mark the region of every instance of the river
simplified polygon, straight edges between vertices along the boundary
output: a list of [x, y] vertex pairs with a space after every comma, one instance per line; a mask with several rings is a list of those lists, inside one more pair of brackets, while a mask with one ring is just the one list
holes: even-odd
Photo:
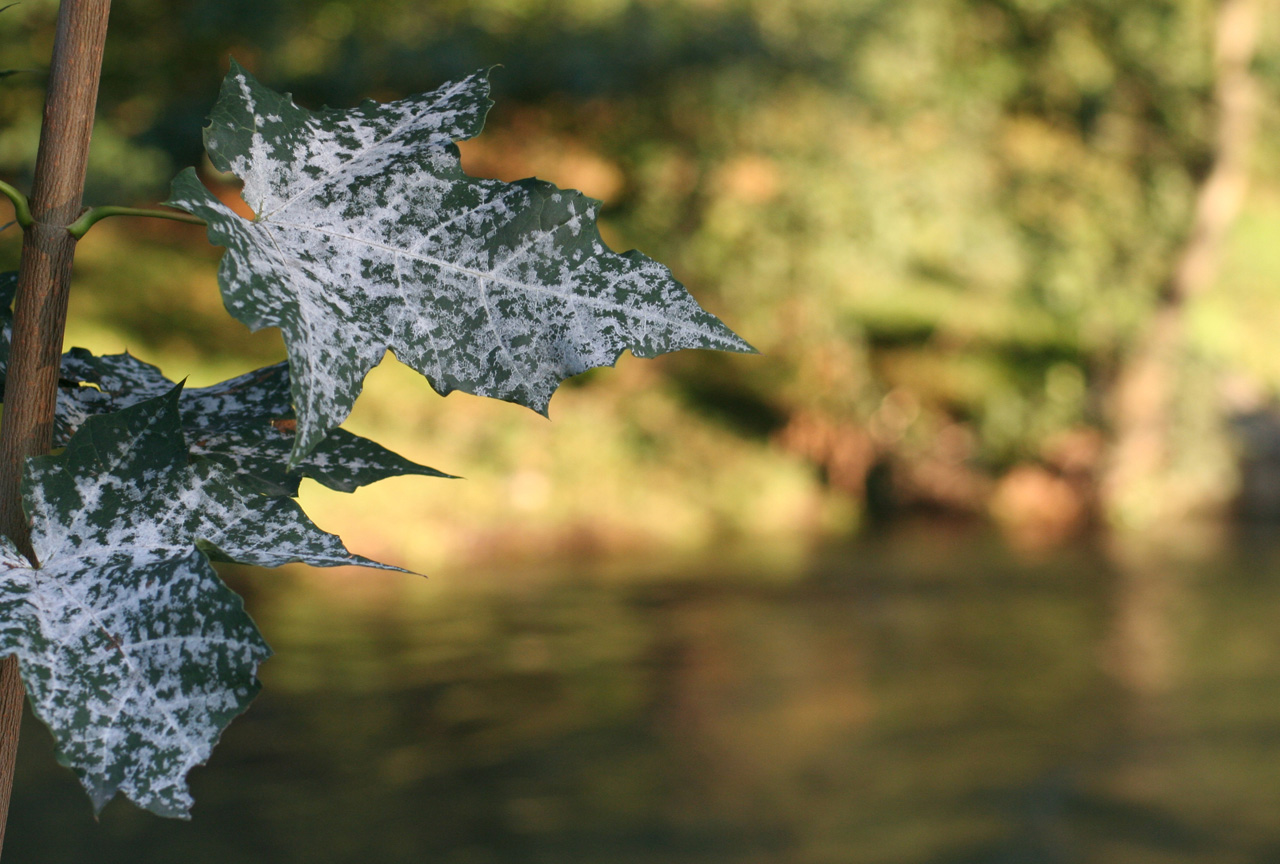
[[395, 574], [229, 573], [277, 654], [263, 667], [264, 692], [191, 779], [197, 802], [192, 822], [163, 821], [116, 800], [96, 823], [72, 775], [54, 763], [48, 733], [33, 721], [26, 724], [4, 862], [277, 864], [335, 862], [466, 864], [920, 864], [1271, 862], [1280, 860], [1280, 549], [1273, 532], [1201, 527], [1149, 545], [1088, 541], [1048, 550], [1014, 550], [984, 532], [935, 524], [911, 526], [806, 554], [737, 550], [733, 556], [674, 562], [580, 562], [418, 578]]

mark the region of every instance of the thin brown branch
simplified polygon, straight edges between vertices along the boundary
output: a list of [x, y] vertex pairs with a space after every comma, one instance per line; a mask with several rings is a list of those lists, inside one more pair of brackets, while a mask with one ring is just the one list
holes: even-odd
[[[60, 6], [31, 200], [31, 223], [25, 230], [14, 309], [10, 362], [6, 378], [4, 416], [0, 428], [0, 529], [35, 563], [20, 498], [21, 475], [26, 458], [48, 452], [51, 442], [56, 392], [75, 241], [67, 229], [82, 210], [82, 196], [111, 0], [63, 0]], [[1, 849], [12, 786], [23, 693], [12, 655], [0, 665], [0, 845]]]

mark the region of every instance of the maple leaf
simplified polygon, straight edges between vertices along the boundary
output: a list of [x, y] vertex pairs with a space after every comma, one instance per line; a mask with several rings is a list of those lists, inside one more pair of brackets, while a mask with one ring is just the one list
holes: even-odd
[[62, 454], [31, 459], [26, 466], [21, 493], [39, 566], [33, 567], [7, 539], [0, 538], [0, 654], [16, 653], [35, 713], [51, 728], [62, 760], [77, 773], [98, 810], [120, 790], [138, 804], [164, 816], [185, 816], [192, 801], [184, 779], [190, 768], [205, 761], [226, 724], [246, 707], [258, 688], [256, 668], [270, 653], [237, 595], [221, 584], [208, 558], [272, 567], [297, 561], [319, 566], [360, 565], [396, 570], [349, 553], [339, 539], [315, 528], [291, 499], [247, 494], [229, 473], [210, 460], [190, 458], [180, 424], [178, 387], [113, 414], [89, 417]]
[[[283, 361], [204, 388], [183, 389], [180, 399], [181, 420], [193, 454], [207, 457], [231, 469], [243, 483], [262, 494], [297, 496], [300, 478], [309, 477], [337, 491], [350, 492], [361, 486], [393, 476], [414, 475], [448, 478], [452, 476], [413, 462], [368, 439], [340, 429], [330, 430], [317, 446], [292, 469], [287, 466], [296, 435], [296, 424], [290, 402], [290, 372], [288, 363]], [[156, 368], [127, 354], [96, 357], [83, 349], [74, 348], [63, 356], [61, 372], [65, 386], [59, 389], [55, 426], [55, 446], [64, 442], [89, 416], [121, 409], [169, 390], [175, 385]], [[90, 383], [92, 387], [74, 385]]]
[[[321, 443], [291, 471], [288, 466], [296, 426], [290, 400], [289, 366], [286, 362], [264, 367], [208, 387], [184, 389], [180, 397], [182, 421], [193, 454], [209, 457], [233, 470], [248, 487], [263, 494], [297, 496], [301, 477], [309, 477], [332, 489], [346, 492], [392, 476], [413, 475], [452, 478], [443, 472], [413, 462], [372, 441], [340, 429], [331, 430]], [[115, 411], [171, 390], [175, 384], [155, 367], [127, 354], [96, 356], [81, 348], [73, 348], [62, 356], [54, 424], [53, 446], [61, 448], [88, 417]], [[12, 305], [17, 273], [0, 272], [0, 394], [2, 398], [11, 338]]]
[[444, 395], [456, 389], [524, 404], [544, 414], [560, 381], [590, 368], [614, 364], [624, 349], [644, 358], [687, 347], [751, 352], [751, 347], [698, 305], [667, 268], [635, 251], [617, 255], [604, 245], [597, 227], [599, 202], [535, 179], [506, 183], [464, 175], [455, 141], [478, 135], [489, 107], [487, 73], [481, 72], [432, 92], [385, 104], [368, 101], [351, 110], [308, 111], [263, 85], [233, 61], [204, 135], [212, 164], [244, 180], [243, 198], [256, 216], [250, 221], [235, 214], [203, 186], [192, 168], [177, 176], [168, 204], [206, 219], [210, 241], [226, 248], [218, 274], [226, 308], [252, 329], [280, 327], [291, 364], [299, 433], [291, 458], [296, 463], [348, 416], [366, 375], [390, 349]]

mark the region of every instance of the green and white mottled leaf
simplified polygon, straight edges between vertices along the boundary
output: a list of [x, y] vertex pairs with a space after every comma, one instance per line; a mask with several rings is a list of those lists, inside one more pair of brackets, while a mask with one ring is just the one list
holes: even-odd
[[[382, 479], [405, 475], [452, 477], [442, 472], [413, 462], [372, 441], [335, 428], [292, 470], [287, 466], [295, 438], [295, 417], [290, 401], [290, 380], [288, 362], [265, 367], [209, 387], [184, 390], [181, 396], [182, 421], [193, 453], [208, 457], [234, 470], [248, 486], [264, 494], [296, 496], [301, 477], [309, 477], [337, 491], [349, 492]], [[127, 354], [99, 356], [75, 347], [62, 356], [53, 445], [63, 446], [88, 417], [117, 410], [171, 390], [175, 384], [156, 368]], [[12, 307], [17, 273], [0, 272], [0, 396], [2, 400], [11, 337]]]
[[28, 460], [21, 493], [40, 567], [34, 569], [7, 540], [0, 540], [0, 654], [16, 653], [34, 711], [52, 730], [62, 760], [79, 776], [98, 810], [120, 791], [143, 807], [165, 816], [185, 816], [192, 801], [184, 779], [190, 769], [206, 760], [226, 724], [244, 709], [257, 691], [256, 668], [270, 653], [236, 595], [221, 583], [206, 556], [265, 566], [301, 561], [318, 566], [355, 564], [384, 567], [347, 552], [339, 539], [315, 528], [291, 499], [247, 494], [225, 470], [210, 460], [190, 458], [180, 424], [178, 387], [116, 413], [88, 418], [62, 454]]
[[308, 111], [260, 83], [233, 62], [205, 132], [206, 149], [215, 166], [244, 180], [243, 198], [257, 217], [246, 221], [216, 199], [189, 168], [175, 179], [169, 204], [206, 219], [211, 242], [227, 247], [218, 273], [227, 310], [253, 329], [277, 325], [283, 332], [294, 376], [291, 389], [300, 427], [292, 458], [299, 461], [348, 415], [368, 372], [390, 349], [444, 395], [455, 389], [517, 402], [544, 413], [561, 380], [594, 367], [614, 364], [624, 349], [644, 358], [687, 347], [747, 351], [752, 348], [699, 306], [665, 267], [637, 252], [616, 255], [601, 241], [596, 222], [600, 203], [534, 179], [511, 184], [464, 175], [455, 141], [478, 135], [489, 107], [487, 73], [481, 72], [432, 92], [383, 105], [369, 101], [351, 110]]
[[[245, 484], [262, 494], [296, 496], [301, 477], [310, 477], [335, 490], [349, 492], [359, 487], [394, 475], [451, 476], [413, 462], [371, 441], [340, 429], [331, 430], [314, 450], [291, 471], [287, 466], [296, 436], [294, 414], [290, 404], [289, 363], [277, 363], [205, 388], [183, 390], [180, 403], [182, 421], [193, 454], [205, 456], [234, 471]], [[66, 386], [59, 389], [54, 442], [61, 444], [90, 416], [120, 409], [169, 390], [175, 385], [156, 368], [126, 354], [97, 357], [82, 349], [73, 349], [63, 356], [61, 372]]]

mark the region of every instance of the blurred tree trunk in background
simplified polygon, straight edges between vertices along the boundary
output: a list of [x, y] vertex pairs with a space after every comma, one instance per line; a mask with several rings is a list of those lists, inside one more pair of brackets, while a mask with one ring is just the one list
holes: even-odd
[[1258, 111], [1258, 86], [1251, 69], [1257, 47], [1263, 0], [1222, 0], [1217, 11], [1214, 60], [1215, 146], [1213, 162], [1198, 191], [1192, 225], [1174, 271], [1158, 297], [1148, 327], [1123, 366], [1110, 396], [1114, 439], [1102, 486], [1105, 513], [1114, 524], [1140, 526], [1192, 509], [1197, 502], [1166, 489], [1171, 448], [1172, 415], [1185, 343], [1186, 312], [1189, 301], [1206, 291], [1214, 281], [1227, 235], [1241, 209], [1248, 187]]

